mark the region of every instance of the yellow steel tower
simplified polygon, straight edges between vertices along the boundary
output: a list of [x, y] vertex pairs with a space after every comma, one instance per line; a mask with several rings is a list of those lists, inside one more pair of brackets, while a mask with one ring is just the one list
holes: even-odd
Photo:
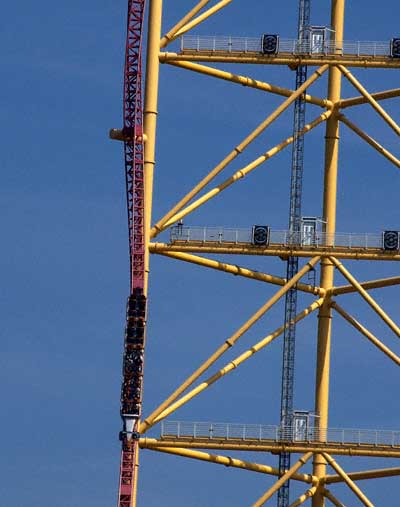
[[[400, 168], [400, 159], [347, 117], [346, 110], [361, 104], [369, 105], [399, 137], [400, 127], [381, 105], [384, 100], [400, 96], [400, 88], [369, 93], [350, 69], [400, 69], [400, 41], [389, 38], [387, 43], [347, 43], [344, 34], [345, 0], [332, 0], [330, 28], [310, 29], [305, 43], [280, 39], [273, 34], [268, 38], [196, 37], [193, 30], [230, 4], [233, 0], [200, 0], [185, 16], [163, 35], [162, 30], [162, 0], [149, 0], [144, 112], [144, 135], [146, 279], [144, 288], [147, 293], [150, 254], [160, 255], [206, 268], [278, 286], [278, 290], [201, 364], [170, 396], [150, 413], [143, 413], [139, 427], [141, 455], [146, 449], [277, 477], [275, 482], [257, 498], [249, 491], [248, 505], [258, 507], [275, 502], [272, 497], [285, 482], [291, 480], [304, 485], [301, 495], [292, 501], [291, 507], [308, 503], [314, 507], [345, 506], [334, 488], [336, 483], [345, 484], [365, 507], [374, 505], [363, 491], [359, 481], [400, 475], [400, 468], [382, 468], [348, 472], [339, 463], [343, 457], [400, 458], [400, 435], [395, 432], [341, 432], [330, 428], [328, 419], [332, 321], [334, 317], [343, 318], [390, 360], [399, 366], [400, 356], [342, 307], [341, 295], [357, 293], [396, 336], [400, 338], [400, 328], [369, 292], [373, 289], [399, 285], [400, 275], [359, 282], [346, 265], [350, 261], [374, 261], [376, 265], [400, 260], [399, 233], [395, 229], [358, 239], [353, 234], [338, 235], [336, 227], [337, 190], [339, 146], [342, 127], [353, 132], [395, 166]], [[295, 285], [299, 291], [314, 298], [294, 319], [299, 322], [316, 312], [318, 319], [314, 413], [296, 420], [289, 434], [284, 427], [258, 425], [178, 422], [167, 419], [179, 409], [258, 353], [285, 332], [285, 326], [280, 326], [214, 371], [207, 372], [285, 295]], [[190, 72], [194, 79], [199, 74], [282, 97], [280, 105], [274, 110], [163, 216], [153, 218], [153, 173], [155, 165], [159, 72], [162, 65], [171, 65]], [[193, 212], [221, 194], [291, 145], [294, 139], [289, 135], [216, 184], [212, 182], [274, 123], [299, 97], [320, 109], [319, 115], [307, 123], [301, 134], [305, 136], [315, 129], [325, 128], [321, 230], [312, 229], [293, 237], [283, 231], [274, 231], [273, 224], [258, 231], [229, 230], [186, 226], [186, 219]], [[309, 78], [298, 90], [293, 90], [233, 71], [231, 64], [239, 65], [280, 66], [293, 70], [299, 65], [309, 66]], [[254, 256], [265, 261], [296, 256], [304, 263], [292, 280], [221, 260], [222, 255]], [[274, 455], [284, 452], [293, 453], [291, 468], [281, 477], [277, 468], [260, 462], [226, 455], [226, 451], [270, 453]], [[342, 81], [349, 82], [357, 92], [355, 97], [341, 98]], [[310, 283], [302, 278], [320, 265], [319, 283]], [[339, 272], [349, 284], [334, 286], [334, 272]], [[163, 422], [160, 437], [149, 436], [148, 430]], [[317, 96], [324, 78], [328, 80], [326, 97]], [[145, 377], [145, 388], [159, 379]], [[141, 487], [136, 475], [133, 488]], [[150, 303], [150, 320], [155, 318]], [[223, 504], [211, 499], [209, 505]], [[154, 338], [149, 334], [148, 343]]]

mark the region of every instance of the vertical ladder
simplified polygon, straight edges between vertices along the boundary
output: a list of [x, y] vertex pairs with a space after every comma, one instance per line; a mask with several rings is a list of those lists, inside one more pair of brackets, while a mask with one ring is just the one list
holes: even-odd
[[[296, 315], [297, 301], [297, 290], [295, 286], [286, 293], [285, 306], [285, 324], [289, 324], [284, 331], [281, 397], [281, 426], [290, 430], [292, 426], [294, 379], [295, 344], [296, 324], [290, 324]], [[292, 147], [292, 160], [289, 221], [289, 230], [293, 238], [299, 237], [301, 222], [302, 189], [304, 148], [304, 137], [298, 135], [305, 125], [305, 101], [300, 97], [295, 101], [293, 130], [294, 140]], [[305, 27], [309, 25], [310, 19], [310, 0], [300, 0], [299, 5], [298, 30], [298, 41], [303, 41]], [[290, 481], [287, 481], [278, 491], [277, 507], [289, 507], [289, 499]], [[286, 280], [291, 279], [298, 271], [298, 257], [288, 257]], [[290, 467], [290, 454], [284, 452], [279, 455], [279, 471], [282, 476]], [[307, 80], [307, 66], [298, 66], [296, 72], [296, 90]]]

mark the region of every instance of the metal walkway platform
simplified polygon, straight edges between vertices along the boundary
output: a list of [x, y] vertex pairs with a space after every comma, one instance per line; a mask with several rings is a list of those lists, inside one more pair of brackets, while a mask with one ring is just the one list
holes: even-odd
[[303, 431], [287, 430], [279, 426], [267, 425], [200, 422], [164, 421], [161, 426], [161, 434], [159, 440], [147, 438], [141, 439], [141, 447], [175, 447], [257, 451], [265, 451], [275, 453], [284, 451], [293, 452], [304, 452], [311, 450], [346, 455], [400, 457], [400, 431], [328, 428], [320, 430], [313, 428], [309, 428]]
[[[345, 41], [341, 42], [331, 41], [325, 41], [319, 45], [313, 44], [308, 41], [300, 41], [296, 39], [279, 38], [278, 45], [278, 49], [276, 55], [288, 54], [292, 55], [305, 56], [314, 55], [335, 56], [339, 55], [347, 57], [391, 57], [391, 46], [390, 41]], [[229, 53], [262, 53], [262, 37], [204, 36], [183, 35], [181, 39], [181, 44], [180, 49], [182, 54], [203, 52], [212, 53], [220, 52]], [[268, 57], [275, 55], [265, 55]]]
[[179, 225], [171, 228], [169, 243], [150, 243], [150, 251], [154, 253], [161, 253], [165, 251], [225, 254], [278, 256], [284, 259], [291, 255], [299, 257], [308, 257], [319, 256], [324, 257], [333, 256], [344, 259], [352, 259], [400, 261], [400, 250], [385, 250], [383, 246], [383, 234], [361, 233], [338, 233], [330, 235], [321, 232], [311, 236], [306, 233], [289, 233], [289, 231], [270, 231], [268, 245], [253, 245], [252, 240], [252, 229], [232, 229], [220, 227], [184, 227]]
[[391, 41], [345, 41], [341, 42], [327, 41], [318, 46], [312, 45], [308, 42], [301, 42], [296, 39], [279, 38], [278, 48], [276, 54], [262, 54], [261, 37], [207, 36], [184, 35], [180, 40], [180, 52], [175, 54], [164, 53], [161, 61], [177, 58], [182, 60], [186, 59], [199, 61], [204, 57], [211, 61], [218, 61], [218, 57], [226, 61], [249, 63], [277, 64], [281, 65], [293, 63], [309, 65], [318, 65], [337, 62], [350, 66], [400, 68], [400, 59], [391, 57]]

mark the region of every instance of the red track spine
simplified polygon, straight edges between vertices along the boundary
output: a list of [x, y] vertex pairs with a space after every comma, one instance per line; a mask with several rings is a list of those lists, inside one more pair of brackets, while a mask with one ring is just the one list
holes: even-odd
[[135, 495], [134, 489], [136, 480], [136, 466], [138, 447], [138, 421], [141, 413], [144, 347], [145, 343], [146, 298], [143, 293], [145, 272], [144, 265], [145, 252], [144, 231], [144, 151], [143, 128], [142, 75], [142, 38], [145, 0], [128, 0], [127, 34], [124, 77], [124, 125], [123, 129], [129, 240], [130, 264], [130, 295], [128, 299], [123, 362], [123, 378], [121, 394], [121, 415], [123, 422], [123, 431], [119, 434], [122, 444], [118, 503], [118, 507], [132, 507]]

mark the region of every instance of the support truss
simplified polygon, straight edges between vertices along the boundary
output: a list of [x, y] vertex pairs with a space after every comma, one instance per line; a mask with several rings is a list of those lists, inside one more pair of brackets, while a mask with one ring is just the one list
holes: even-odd
[[[332, 319], [337, 313], [396, 365], [400, 365], [400, 356], [358, 320], [340, 299], [347, 294], [358, 295], [396, 337], [400, 337], [400, 327], [371, 295], [370, 290], [400, 286], [400, 276], [359, 282], [341, 260], [400, 262], [400, 250], [384, 251], [380, 248], [340, 247], [329, 241], [323, 246], [292, 245], [213, 245], [188, 242], [184, 244], [151, 243], [149, 238], [154, 238], [183, 218], [190, 215], [217, 196], [222, 198], [225, 191], [294, 143], [295, 136], [291, 135], [233, 172], [219, 183], [210, 184], [244, 152], [299, 99], [320, 109], [300, 132], [301, 137], [323, 125], [325, 129], [325, 150], [323, 204], [324, 233], [334, 239], [336, 230], [336, 194], [340, 129], [343, 124], [393, 165], [400, 169], [400, 159], [365, 131], [359, 120], [357, 126], [351, 118], [351, 107], [366, 105], [371, 107], [396, 136], [400, 135], [400, 126], [382, 106], [382, 101], [400, 96], [400, 89], [369, 92], [350, 69], [355, 68], [400, 69], [400, 59], [384, 56], [342, 55], [339, 50], [332, 54], [318, 55], [279, 54], [269, 57], [262, 54], [201, 53], [185, 54], [160, 51], [182, 35], [189, 32], [231, 4], [233, 0], [200, 0], [161, 38], [162, 0], [150, 0], [144, 106], [141, 93], [142, 29], [145, 1], [128, 1], [128, 30], [124, 96], [124, 124], [122, 130], [112, 130], [110, 137], [124, 142], [131, 270], [130, 296], [127, 307], [121, 411], [123, 420], [119, 507], [136, 507], [136, 498], [140, 448], [270, 476], [277, 479], [266, 493], [260, 485], [260, 498], [252, 505], [262, 507], [289, 479], [304, 483], [304, 492], [289, 505], [295, 507], [310, 502], [313, 507], [324, 507], [326, 501], [337, 507], [344, 507], [344, 503], [327, 486], [344, 483], [365, 507], [373, 507], [373, 503], [358, 486], [357, 481], [400, 476], [400, 467], [350, 472], [345, 471], [332, 456], [358, 456], [400, 459], [400, 446], [378, 444], [358, 445], [351, 443], [329, 441], [327, 437]], [[215, 442], [197, 438], [186, 439], [148, 438], [144, 436], [147, 431], [231, 373], [284, 333], [288, 325], [301, 321], [318, 312], [318, 324], [315, 393], [315, 410], [319, 416], [317, 441], [301, 441], [278, 438], [271, 442], [236, 440]], [[277, 287], [276, 291], [183, 382], [175, 391], [143, 418], [141, 412], [149, 263], [149, 256], [154, 253], [161, 256]], [[158, 105], [158, 78], [160, 63], [175, 66], [178, 72], [189, 72], [258, 90], [261, 98], [266, 93], [283, 97], [282, 102], [214, 167], [198, 179], [191, 190], [177, 198], [173, 207], [153, 223], [152, 218], [153, 172], [155, 164], [156, 124]], [[207, 377], [202, 376], [293, 288], [314, 297], [291, 322], [272, 331]], [[296, 91], [240, 73], [213, 66], [213, 63], [230, 64], [284, 65], [294, 69], [303, 64], [316, 69]], [[207, 257], [203, 254], [258, 256], [267, 262], [268, 257], [307, 259], [299, 273], [287, 279], [254, 269], [250, 265], [242, 266]], [[225, 451], [272, 453], [289, 453], [295, 455], [295, 464], [282, 474], [278, 468], [239, 457], [227, 456]], [[331, 23], [338, 42], [343, 40], [344, 0], [334, 0]], [[360, 95], [344, 99], [341, 93], [341, 78], [348, 80]], [[310, 94], [313, 83], [324, 81], [326, 76], [328, 83], [327, 97]], [[321, 271], [320, 282], [313, 286], [301, 278], [318, 265]], [[348, 285], [334, 286], [334, 272], [339, 272], [347, 281]], [[214, 449], [225, 453], [210, 453]], [[326, 472], [330, 466], [334, 474]]]

